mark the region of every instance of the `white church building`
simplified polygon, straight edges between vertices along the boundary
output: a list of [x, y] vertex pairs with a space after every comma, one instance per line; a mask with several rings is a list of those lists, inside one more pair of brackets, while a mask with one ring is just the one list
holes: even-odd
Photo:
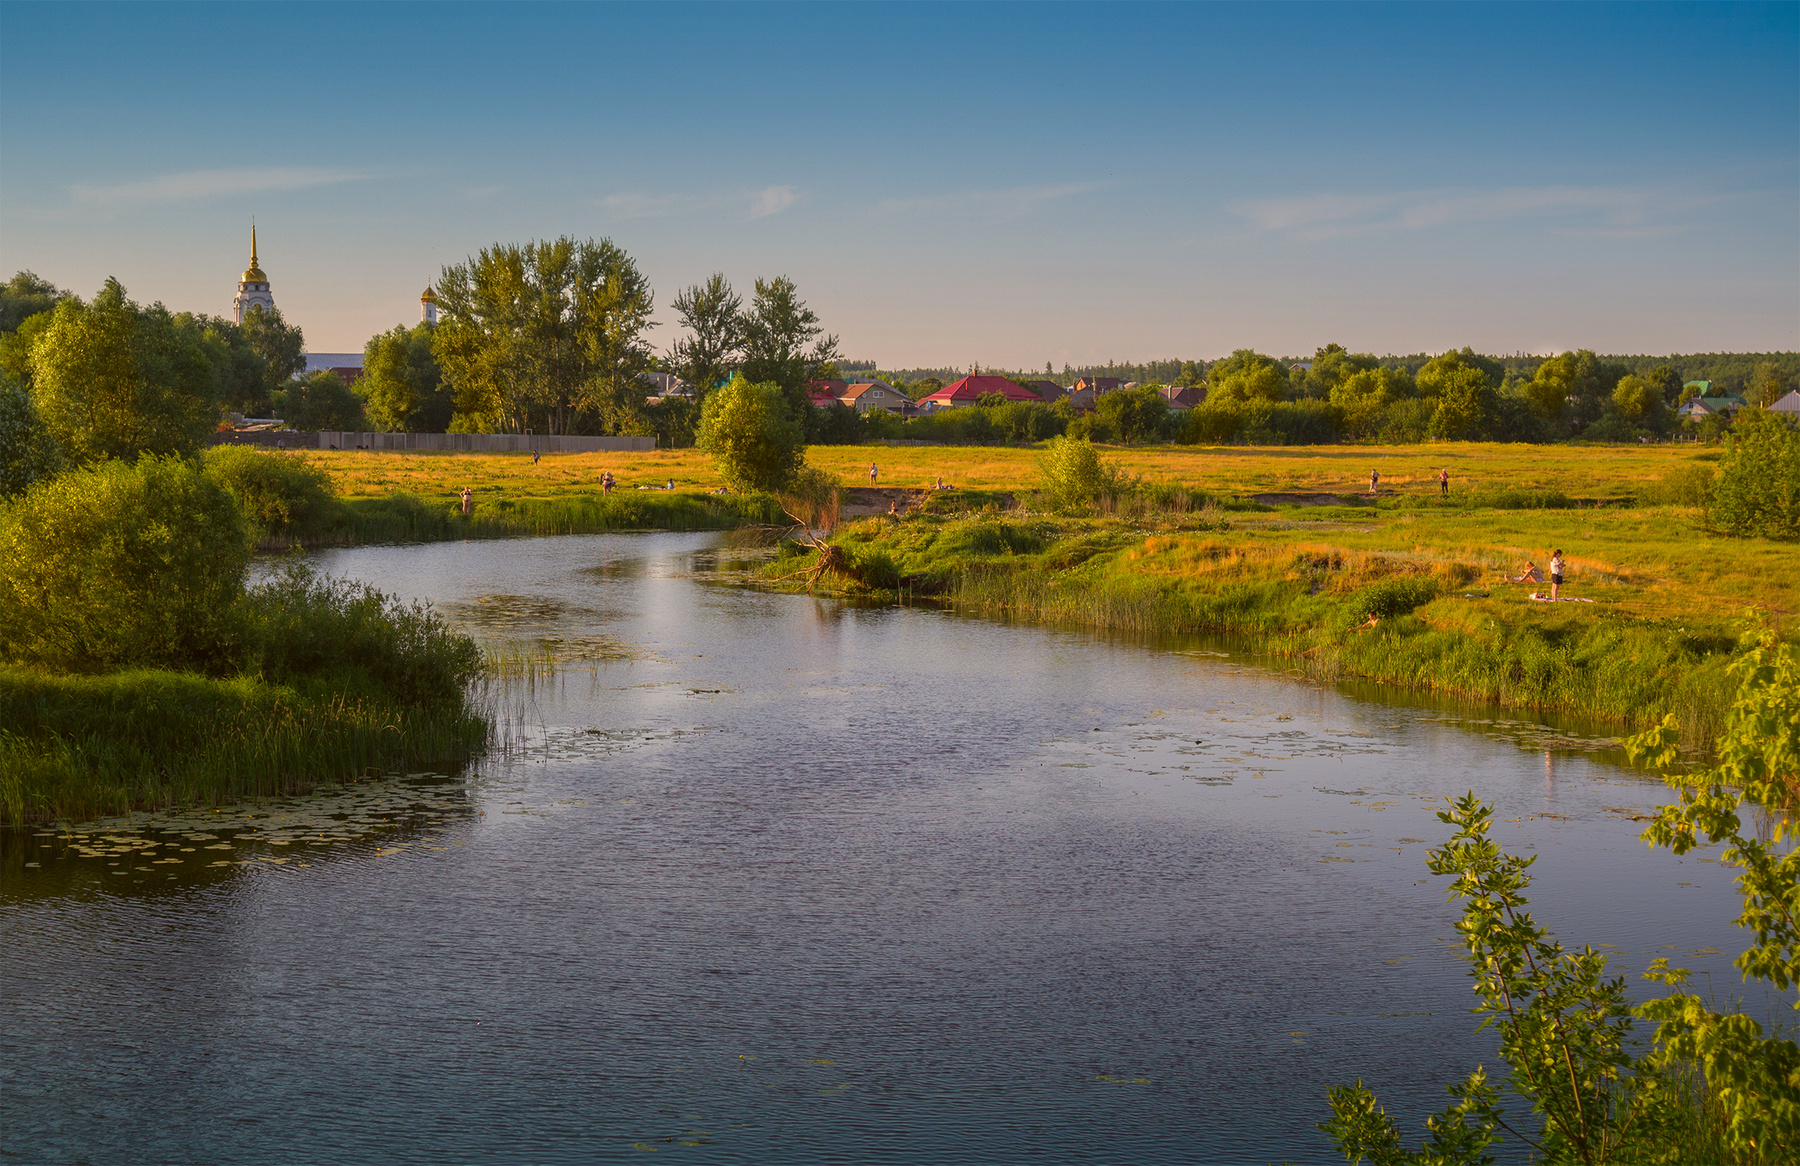
[[[252, 229], [252, 252], [248, 268], [241, 275], [233, 304], [235, 322], [241, 325], [250, 313], [263, 310], [274, 310], [274, 304], [269, 277], [260, 267], [255, 225]], [[362, 352], [340, 353], [307, 352], [302, 354], [305, 364], [300, 376], [304, 377], [321, 370], [333, 371], [347, 382], [353, 383], [361, 373], [364, 357]], [[429, 283], [420, 297], [420, 321], [434, 327], [438, 321], [437, 298]]]

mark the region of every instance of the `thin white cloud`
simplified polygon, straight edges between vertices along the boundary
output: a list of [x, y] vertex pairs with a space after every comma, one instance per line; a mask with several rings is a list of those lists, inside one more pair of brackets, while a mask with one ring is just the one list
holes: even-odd
[[601, 204], [621, 218], [649, 218], [722, 211], [735, 213], [751, 220], [780, 213], [794, 204], [801, 194], [797, 187], [776, 184], [755, 192], [741, 189], [703, 194], [625, 191], [600, 199]]
[[790, 186], [769, 186], [759, 193], [748, 217], [755, 219], [779, 213], [792, 205], [799, 195], [797, 189]]
[[202, 200], [258, 193], [288, 191], [335, 184], [361, 178], [356, 172], [312, 167], [271, 167], [265, 168], [192, 171], [165, 175], [134, 182], [112, 185], [78, 184], [71, 188], [75, 198], [83, 202], [103, 204], [138, 202]]
[[1327, 193], [1303, 197], [1244, 201], [1227, 207], [1265, 230], [1282, 232], [1304, 241], [1435, 228], [1449, 225], [1524, 218], [1563, 218], [1582, 233], [1614, 234], [1630, 237], [1678, 232], [1689, 227], [1668, 220], [1684, 211], [1718, 201], [1720, 197], [1678, 192], [1663, 188], [1615, 186], [1546, 186], [1485, 189], [1449, 188], [1353, 195]]
[[1008, 218], [1022, 217], [1049, 203], [1095, 191], [1107, 184], [1097, 182], [1083, 182], [995, 189], [976, 189], [915, 198], [885, 200], [876, 206], [879, 212], [890, 214], [942, 214]]

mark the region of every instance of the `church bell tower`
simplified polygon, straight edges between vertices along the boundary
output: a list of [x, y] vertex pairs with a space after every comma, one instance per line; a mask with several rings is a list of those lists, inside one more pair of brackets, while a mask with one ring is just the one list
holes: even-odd
[[438, 322], [437, 298], [431, 286], [428, 284], [421, 297], [421, 322], [428, 326], [435, 326]]
[[236, 322], [241, 325], [251, 312], [275, 308], [267, 275], [260, 269], [257, 253], [256, 231], [252, 226], [252, 253], [249, 266], [243, 273], [238, 284], [238, 291], [234, 301], [234, 313]]

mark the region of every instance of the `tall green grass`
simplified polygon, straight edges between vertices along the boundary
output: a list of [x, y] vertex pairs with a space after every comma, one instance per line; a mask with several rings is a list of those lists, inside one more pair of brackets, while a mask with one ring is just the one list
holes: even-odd
[[0, 818], [7, 826], [88, 819], [146, 809], [221, 805], [252, 797], [296, 794], [374, 772], [453, 766], [483, 749], [490, 729], [482, 708], [461, 702], [406, 706], [375, 698], [324, 692], [312, 695], [255, 677], [214, 678], [183, 672], [143, 669], [94, 676], [54, 675], [0, 669]]
[[307, 544], [349, 545], [421, 542], [603, 532], [618, 530], [723, 530], [754, 523], [778, 522], [782, 518], [772, 499], [762, 495], [712, 495], [655, 491], [633, 491], [547, 498], [503, 499], [478, 502], [470, 516], [463, 516], [455, 503], [440, 503], [405, 494], [343, 500], [331, 515], [302, 532], [296, 541]]

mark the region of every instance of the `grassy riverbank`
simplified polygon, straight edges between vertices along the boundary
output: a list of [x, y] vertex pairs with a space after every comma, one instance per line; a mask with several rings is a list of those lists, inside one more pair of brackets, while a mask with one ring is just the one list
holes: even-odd
[[[835, 536], [847, 564], [825, 584], [852, 592], [932, 594], [995, 616], [1136, 633], [1212, 633], [1242, 636], [1265, 651], [1296, 658], [1322, 678], [1362, 678], [1395, 688], [1433, 691], [1508, 707], [1576, 712], [1624, 725], [1641, 725], [1674, 710], [1692, 744], [1710, 742], [1722, 724], [1727, 702], [1723, 670], [1745, 617], [1779, 620], [1800, 606], [1800, 549], [1782, 544], [1721, 538], [1700, 528], [1698, 512], [1677, 507], [1630, 510], [1478, 510], [1455, 506], [1335, 508], [1286, 507], [1087, 518], [1052, 517], [1015, 511], [923, 513], [901, 521], [874, 519], [848, 524]], [[1541, 564], [1560, 546], [1570, 562], [1566, 594], [1586, 602], [1543, 603], [1528, 598], [1542, 587], [1505, 582], [1527, 557]], [[814, 557], [792, 547], [766, 574], [791, 577]]]

